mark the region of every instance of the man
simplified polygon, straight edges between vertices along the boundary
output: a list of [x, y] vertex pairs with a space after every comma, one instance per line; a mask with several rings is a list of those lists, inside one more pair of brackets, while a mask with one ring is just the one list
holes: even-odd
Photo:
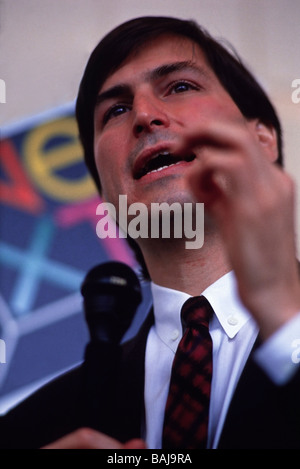
[[[172, 363], [183, 333], [180, 315], [182, 306], [189, 297], [205, 296], [213, 310], [209, 326], [213, 350], [213, 366], [206, 448], [300, 448], [299, 428], [300, 414], [298, 394], [300, 378], [299, 366], [292, 359], [292, 345], [300, 336], [300, 289], [295, 248], [294, 205], [294, 188], [291, 179], [279, 166], [282, 158], [280, 125], [273, 107], [257, 83], [241, 63], [193, 23], [169, 18], [140, 18], [124, 24], [105, 37], [92, 54], [83, 78], [77, 102], [77, 117], [86, 160], [104, 200], [118, 206], [118, 196], [126, 193], [128, 205], [141, 201], [149, 208], [153, 202], [205, 203], [204, 246], [196, 250], [186, 249], [184, 238], [138, 238], [137, 245], [152, 283], [154, 322], [151, 314], [135, 339], [124, 346], [123, 365], [117, 378], [118, 400], [109, 404], [118, 423], [110, 436], [91, 430], [62, 423], [60, 431], [52, 431], [54, 421], [74, 418], [66, 397], [81, 383], [82, 376], [78, 370], [40, 392], [5, 418], [1, 426], [13, 434], [14, 424], [32, 417], [34, 424], [23, 424], [19, 439], [28, 431], [27, 446], [40, 444], [50, 448], [127, 448], [161, 448], [165, 409], [168, 396]], [[56, 404], [62, 413], [56, 412], [54, 417], [43, 408]], [[42, 433], [40, 440], [35, 436]]]

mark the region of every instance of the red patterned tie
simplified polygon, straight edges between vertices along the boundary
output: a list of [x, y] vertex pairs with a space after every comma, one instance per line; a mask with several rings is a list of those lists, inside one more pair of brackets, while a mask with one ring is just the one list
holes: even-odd
[[167, 449], [193, 449], [206, 448], [207, 441], [208, 416], [212, 371], [212, 341], [208, 329], [208, 322], [214, 311], [204, 296], [190, 298], [184, 303], [181, 313], [183, 324], [186, 329], [176, 352], [173, 364], [168, 398], [166, 406], [163, 435], [163, 441], [162, 448]]

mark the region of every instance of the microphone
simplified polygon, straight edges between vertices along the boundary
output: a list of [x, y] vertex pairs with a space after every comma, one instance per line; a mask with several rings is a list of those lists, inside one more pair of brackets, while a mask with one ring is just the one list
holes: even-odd
[[87, 323], [91, 339], [91, 341], [112, 342], [110, 343], [118, 344], [130, 325], [137, 309], [142, 300], [142, 296], [140, 283], [136, 274], [128, 265], [115, 261], [111, 261], [97, 266], [89, 271], [81, 287], [81, 291], [84, 301], [85, 318]]
[[112, 436], [118, 427], [118, 421], [113, 419], [114, 411], [108, 403], [117, 403], [117, 379], [121, 358], [121, 348], [120, 343], [122, 338], [129, 327], [142, 300], [142, 295], [140, 283], [136, 274], [129, 266], [120, 262], [112, 261], [94, 267], [86, 276], [81, 288], [83, 298], [85, 318], [89, 329], [90, 341], [86, 347], [84, 363], [84, 412], [83, 421], [85, 425]]

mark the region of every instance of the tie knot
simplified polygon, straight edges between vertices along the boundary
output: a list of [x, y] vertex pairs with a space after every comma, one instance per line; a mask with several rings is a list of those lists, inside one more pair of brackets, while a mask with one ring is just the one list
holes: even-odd
[[182, 307], [181, 314], [182, 322], [184, 327], [194, 327], [198, 328], [200, 326], [204, 326], [208, 328], [209, 320], [213, 314], [213, 310], [210, 304], [207, 299], [203, 296], [198, 296], [196, 297], [192, 297], [187, 300]]

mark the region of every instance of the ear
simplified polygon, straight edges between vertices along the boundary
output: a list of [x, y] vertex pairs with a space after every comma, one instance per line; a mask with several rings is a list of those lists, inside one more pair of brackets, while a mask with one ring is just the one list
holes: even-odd
[[270, 162], [275, 162], [278, 158], [277, 134], [273, 126], [268, 125], [257, 119], [257, 120], [252, 121], [253, 129], [260, 143], [263, 147], [265, 151], [266, 156]]

